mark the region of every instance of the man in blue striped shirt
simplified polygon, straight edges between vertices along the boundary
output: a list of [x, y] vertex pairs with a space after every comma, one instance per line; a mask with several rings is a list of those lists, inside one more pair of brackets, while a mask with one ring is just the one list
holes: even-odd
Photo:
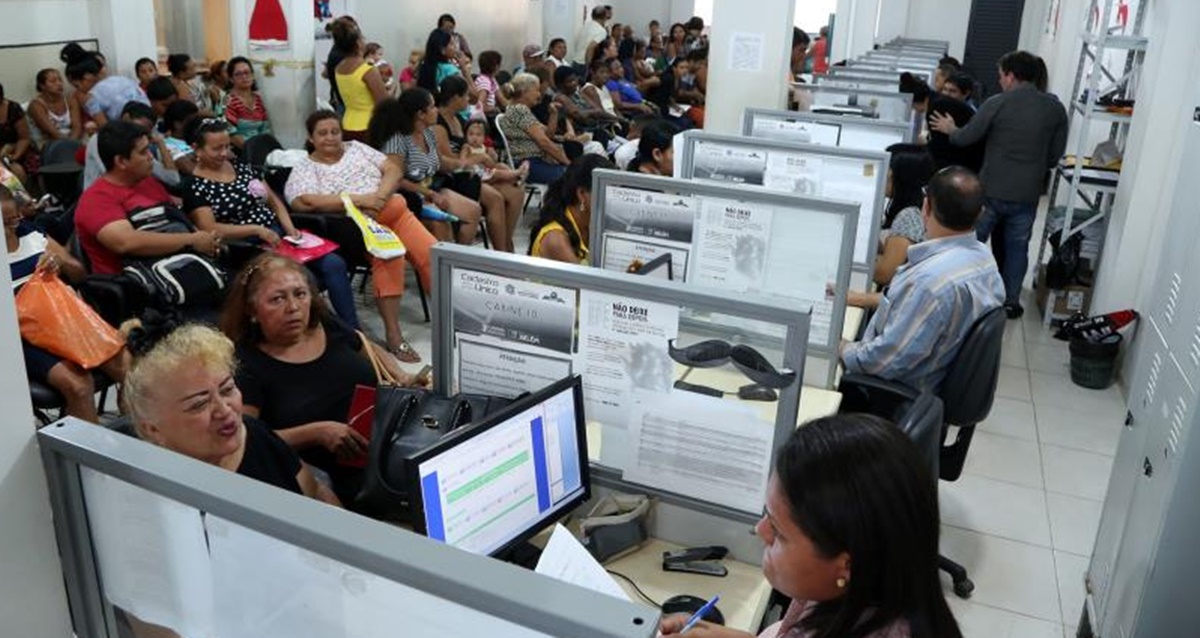
[[922, 212], [926, 230], [926, 240], [908, 248], [907, 262], [898, 272], [884, 295], [860, 342], [842, 342], [841, 357], [847, 372], [865, 373], [904, 383], [918, 389], [936, 392], [971, 326], [986, 312], [1002, 305], [1005, 298], [1004, 284], [990, 250], [975, 237], [974, 225], [983, 208], [984, 194], [978, 176], [966, 169], [954, 165], [937, 173], [928, 184]]

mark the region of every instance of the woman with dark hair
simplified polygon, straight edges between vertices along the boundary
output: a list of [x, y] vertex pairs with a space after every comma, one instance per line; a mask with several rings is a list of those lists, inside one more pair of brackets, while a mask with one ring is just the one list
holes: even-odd
[[657, 111], [652, 105], [646, 102], [644, 96], [636, 84], [627, 79], [625, 67], [620, 60], [613, 58], [608, 61], [610, 74], [610, 78], [604, 86], [609, 93], [613, 103], [618, 112], [628, 117], [645, 114], [651, 114]]
[[207, 77], [205, 78], [203, 95], [206, 107], [218, 116], [223, 115], [225, 98], [230, 88], [230, 80], [228, 64], [225, 60], [218, 60], [210, 64]]
[[262, 96], [257, 92], [253, 66], [247, 58], [237, 55], [229, 61], [227, 69], [232, 81], [232, 86], [225, 97], [224, 117], [244, 140], [248, 140], [255, 136], [272, 132], [269, 116]]
[[149, 82], [159, 76], [157, 61], [144, 56], [136, 62], [134, 67], [135, 75], [142, 89], [145, 90], [148, 86]]
[[[478, 177], [473, 182], [473, 198], [450, 189], [448, 176], [442, 172], [435, 133], [438, 111], [432, 95], [421, 87], [416, 87], [401, 94], [399, 98], [387, 98], [376, 107], [369, 129], [371, 145], [383, 152], [400, 167], [399, 188], [413, 196], [409, 204], [410, 210], [421, 210], [417, 205], [429, 204], [460, 219], [456, 240], [463, 245], [473, 245], [477, 233], [479, 220], [482, 213], [478, 199], [480, 191]], [[502, 233], [506, 226], [502, 201], [497, 211], [489, 211], [489, 231]], [[448, 228], [443, 222], [432, 222], [434, 236], [443, 241], [451, 240]]]
[[237, 357], [236, 384], [243, 396], [242, 414], [262, 420], [307, 462], [329, 474], [335, 494], [346, 503], [352, 502], [361, 484], [363, 471], [349, 462], [362, 457], [369, 442], [346, 423], [356, 386], [377, 386], [378, 378], [373, 364], [377, 362], [403, 385], [415, 385], [418, 379], [402, 370], [391, 354], [331, 317], [309, 273], [294, 260], [272, 253], [265, 253], [251, 260], [233, 280], [220, 320], [220, 329], [235, 344]]
[[[782, 620], [760, 634], [765, 638], [962, 638], [961, 632], [944, 597], [938, 571], [939, 516], [935, 480], [914, 444], [893, 425], [874, 416], [854, 414], [820, 418], [794, 430], [778, 453], [765, 500], [766, 513], [755, 528], [764, 545], [761, 568], [769, 584], [792, 601]], [[686, 633], [697, 638], [736, 638], [750, 635], [702, 621]], [[663, 635], [680, 634], [689, 617], [676, 614], [663, 619], [660, 630]]]
[[685, 57], [687, 52], [687, 31], [685, 27], [682, 23], [673, 23], [670, 28], [665, 50], [666, 60], [668, 65], [672, 65], [674, 61]]
[[[300, 239], [301, 237], [280, 197], [265, 183], [255, 168], [233, 156], [231, 139], [226, 122], [217, 118], [193, 122], [188, 135], [194, 150], [195, 167], [183, 197], [184, 208], [198, 229], [219, 233], [222, 238], [249, 241], [271, 249], [278, 246], [283, 238]], [[328, 292], [330, 303], [340, 318], [352, 327], [357, 328], [359, 324], [346, 263], [335, 251], [305, 263]]]
[[594, 49], [592, 58], [588, 62], [589, 68], [593, 62], [598, 60], [607, 61], [617, 59], [618, 51], [618, 46], [615, 39], [608, 37], [601, 41]]
[[605, 157], [588, 153], [573, 162], [562, 176], [548, 187], [538, 220], [531, 229], [529, 255], [569, 263], [587, 263], [589, 253], [587, 244], [590, 225], [592, 174], [596, 169], [614, 169], [614, 165]]
[[[427, 39], [425, 53], [418, 70], [417, 85], [433, 94], [437, 92], [442, 80], [450, 76], [461, 75], [465, 77], [471, 77], [470, 61], [460, 55], [456, 48], [452, 34], [441, 29], [432, 30]], [[473, 89], [471, 93], [474, 102], [475, 93]]]
[[549, 43], [547, 47], [547, 55], [546, 60], [552, 64], [555, 69], [570, 66], [569, 62], [565, 60], [568, 52], [566, 42], [563, 38], [554, 38]]
[[189, 54], [181, 53], [168, 55], [167, 62], [167, 67], [170, 74], [172, 83], [175, 87], [178, 99], [192, 102], [203, 109], [203, 96], [201, 91], [192, 84], [197, 76], [196, 64]]
[[47, 68], [39, 71], [34, 79], [38, 93], [29, 103], [27, 112], [32, 125], [31, 134], [35, 144], [42, 145], [53, 140], [68, 139], [78, 140], [82, 137], [83, 129], [78, 105], [65, 96], [63, 76], [55, 69]]
[[392, 230], [407, 249], [404, 258], [386, 259], [372, 258], [372, 280], [389, 351], [405, 362], [414, 363], [420, 361], [420, 356], [404, 338], [400, 326], [400, 302], [405, 286], [405, 261], [412, 263], [426, 291], [432, 289], [430, 250], [436, 241], [408, 208], [404, 198], [395, 194], [402, 172], [396, 162], [377, 150], [356, 141], [344, 142], [338, 115], [334, 111], [320, 110], [310, 115], [306, 122], [310, 154], [293, 168], [285, 188], [285, 198], [294, 212], [345, 215], [344, 195], [366, 215]]
[[673, 175], [673, 139], [680, 131], [675, 125], [659, 118], [643, 127], [638, 145], [637, 154], [629, 165], [629, 171], [669, 177]]
[[365, 59], [364, 54], [366, 44], [357, 25], [346, 21], [335, 21], [332, 26], [333, 46], [342, 54], [342, 59], [333, 69], [338, 92], [345, 107], [342, 117], [342, 129], [344, 138], [353, 141], [366, 142], [369, 136], [368, 129], [374, 107], [387, 97], [387, 90], [382, 76], [377, 68]]
[[119, 75], [108, 75], [103, 59], [99, 53], [85, 50], [77, 43], [68, 43], [61, 51], [60, 58], [66, 65], [66, 77], [76, 90], [75, 96], [81, 100], [82, 113], [93, 122], [98, 129], [110, 120], [120, 119], [122, 110], [128, 101], [136, 101], [149, 105], [149, 101], [144, 92], [135, 80]]
[[[442, 170], [451, 172], [449, 188], [467, 196], [463, 183], [471, 176], [488, 171], [504, 171], [513, 168], [493, 160], [489, 156], [476, 154], [464, 157], [463, 150], [466, 140], [465, 126], [460, 113], [467, 108], [469, 91], [468, 83], [461, 75], [444, 78], [435, 99], [438, 109], [437, 125], [434, 130]], [[515, 181], [494, 179], [483, 180], [479, 189], [478, 200], [488, 212], [489, 233], [494, 233], [491, 226], [492, 210], [498, 200], [503, 202], [506, 222], [504, 235], [507, 243], [501, 244], [492, 239], [494, 249], [509, 252], [514, 250], [512, 242], [515, 230], [524, 209], [525, 190]], [[526, 168], [522, 173], [522, 177], [528, 172]]]

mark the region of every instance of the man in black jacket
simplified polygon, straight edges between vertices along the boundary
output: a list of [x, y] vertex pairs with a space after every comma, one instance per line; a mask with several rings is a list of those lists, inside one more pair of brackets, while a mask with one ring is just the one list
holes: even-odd
[[1023, 51], [1015, 51], [1004, 55], [999, 62], [1000, 83], [1004, 92], [988, 99], [965, 127], [959, 128], [949, 114], [935, 112], [930, 117], [931, 129], [948, 135], [951, 143], [957, 146], [966, 146], [987, 140], [981, 176], [987, 200], [985, 212], [976, 226], [980, 241], [986, 241], [996, 229], [1000, 242], [993, 241], [993, 250], [1005, 283], [1006, 293], [1005, 307], [1010, 318], [1019, 317], [1023, 312], [1019, 299], [1022, 283], [1028, 269], [1028, 248], [1039, 199], [1042, 193], [1047, 170], [1059, 161], [1066, 146], [1067, 132], [1067, 115], [1063, 105], [1056, 96], [1039, 90], [1038, 83], [1044, 80], [1045, 65], [1038, 57]]

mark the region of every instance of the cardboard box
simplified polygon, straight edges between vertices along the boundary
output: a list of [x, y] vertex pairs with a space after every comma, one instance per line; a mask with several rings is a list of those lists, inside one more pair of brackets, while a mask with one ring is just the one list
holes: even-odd
[[[1092, 292], [1092, 287], [1088, 285], [1074, 284], [1056, 292], [1053, 314], [1054, 318], [1064, 318], [1079, 312], [1086, 315], [1089, 311]], [[1036, 296], [1039, 314], [1044, 315], [1050, 291], [1045, 284], [1045, 265], [1040, 265], [1038, 269], [1036, 292]]]

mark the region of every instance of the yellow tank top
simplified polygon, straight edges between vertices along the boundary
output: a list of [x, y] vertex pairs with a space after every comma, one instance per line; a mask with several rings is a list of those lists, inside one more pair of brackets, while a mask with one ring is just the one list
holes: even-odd
[[[544, 225], [539, 231], [534, 240], [531, 254], [535, 257], [544, 257], [541, 253], [541, 248], [543, 239], [549, 232], [558, 231], [567, 232], [561, 223], [555, 221]], [[575, 232], [580, 238], [580, 246], [576, 253], [580, 263], [587, 265], [589, 254], [589, 250], [587, 246], [587, 238], [582, 235], [576, 222], [572, 210], [568, 207], [566, 215], [568, 221]]]
[[375, 105], [374, 98], [369, 88], [363, 79], [366, 73], [374, 67], [365, 62], [349, 74], [335, 73], [339, 93], [346, 108], [342, 121], [342, 128], [346, 131], [366, 131]]

